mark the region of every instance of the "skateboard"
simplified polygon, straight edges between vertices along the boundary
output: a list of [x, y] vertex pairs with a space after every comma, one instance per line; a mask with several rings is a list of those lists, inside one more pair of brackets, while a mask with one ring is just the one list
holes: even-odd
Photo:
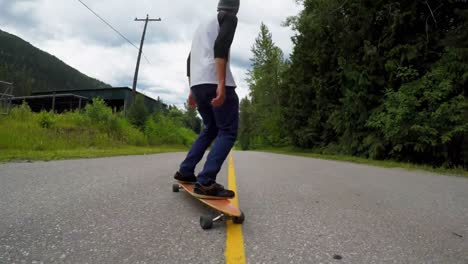
[[202, 199], [194, 196], [194, 184], [190, 184], [178, 182], [173, 185], [173, 192], [179, 192], [179, 190], [183, 189], [192, 196], [206, 205], [212, 208], [220, 213], [220, 214], [214, 217], [210, 215], [204, 215], [200, 216], [200, 224], [202, 228], [206, 230], [212, 228], [214, 222], [222, 221], [231, 219], [234, 223], [238, 224], [242, 224], [245, 220], [245, 216], [243, 212], [235, 205], [228, 199], [215, 200], [209, 199]]

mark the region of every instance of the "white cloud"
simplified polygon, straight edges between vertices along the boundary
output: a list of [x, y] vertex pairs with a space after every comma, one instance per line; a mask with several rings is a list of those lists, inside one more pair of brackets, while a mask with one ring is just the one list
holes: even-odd
[[[104, 24], [76, 0], [59, 1], [55, 0], [0, 0], [0, 29], [5, 30], [56, 56], [71, 66], [88, 75], [115, 86], [131, 86], [136, 62], [137, 50], [122, 39]], [[144, 50], [145, 55], [150, 59], [151, 65], [142, 59], [139, 81], [140, 91], [155, 98], [159, 97], [169, 104], [183, 105], [188, 92], [188, 87], [186, 75], [186, 60], [193, 32], [201, 18], [216, 14], [217, 0], [178, 1], [166, 0], [137, 0], [130, 2], [126, 0], [84, 0], [84, 2], [120, 31], [138, 46], [144, 23], [132, 21], [136, 17], [143, 18], [148, 14], [152, 17], [161, 17], [163, 21], [149, 24]], [[275, 0], [269, 1], [252, 0], [241, 2], [241, 9], [239, 15], [239, 24], [232, 50], [232, 59], [236, 62], [242, 62], [243, 65], [233, 65], [233, 70], [238, 86], [238, 93], [241, 98], [248, 94], [248, 88], [245, 79], [246, 65], [251, 55], [250, 49], [258, 33], [261, 21], [265, 23], [272, 32], [274, 41], [288, 55], [292, 49], [291, 37], [293, 33], [290, 29], [281, 27], [281, 23], [289, 16], [298, 14], [300, 7], [292, 0]]]

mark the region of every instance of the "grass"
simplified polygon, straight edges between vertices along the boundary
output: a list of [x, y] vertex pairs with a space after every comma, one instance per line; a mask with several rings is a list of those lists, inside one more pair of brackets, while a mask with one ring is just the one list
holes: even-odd
[[452, 169], [442, 168], [434, 168], [430, 166], [413, 164], [387, 160], [374, 160], [351, 156], [339, 155], [328, 155], [315, 153], [310, 151], [295, 149], [291, 147], [286, 147], [284, 148], [265, 148], [257, 150], [256, 151], [298, 156], [329, 160], [342, 161], [375, 166], [387, 168], [400, 168], [410, 170], [419, 170], [442, 174], [460, 176], [468, 177], [468, 171], [461, 168]]
[[143, 127], [137, 127], [133, 124], [121, 113], [116, 114], [101, 100], [97, 100], [91, 105], [87, 105], [84, 111], [69, 112], [61, 114], [56, 114], [48, 112], [33, 113], [26, 104], [13, 108], [9, 115], [0, 115], [0, 162], [23, 160], [48, 160], [105, 157], [112, 156], [152, 154], [166, 152], [185, 151], [196, 138], [196, 134], [162, 113], [156, 113], [148, 117]]
[[110, 157], [115, 156], [140, 155], [145, 155], [172, 152], [186, 151], [188, 147], [182, 146], [165, 146], [149, 147], [127, 146], [121, 146], [117, 148], [84, 148], [72, 149], [50, 150], [39, 151], [29, 150], [2, 150], [0, 153], [0, 162], [17, 161], [35, 161], [39, 160], [44, 161], [69, 159], [88, 158]]

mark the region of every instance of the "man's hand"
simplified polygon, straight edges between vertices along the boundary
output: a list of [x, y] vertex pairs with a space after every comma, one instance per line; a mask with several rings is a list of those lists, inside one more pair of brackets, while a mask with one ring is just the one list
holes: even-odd
[[224, 104], [225, 100], [226, 93], [226, 89], [225, 85], [226, 81], [226, 73], [227, 59], [219, 58], [215, 59], [216, 63], [216, 67], [218, 83], [217, 92], [217, 96], [212, 101], [212, 105], [215, 107], [220, 107]]
[[217, 97], [212, 100], [212, 105], [215, 107], [220, 107], [224, 104], [226, 95], [226, 90], [224, 85], [220, 84], [217, 89]]
[[187, 102], [188, 107], [191, 109], [195, 109], [197, 106], [196, 100], [195, 99], [192, 93], [193, 92], [190, 92]]

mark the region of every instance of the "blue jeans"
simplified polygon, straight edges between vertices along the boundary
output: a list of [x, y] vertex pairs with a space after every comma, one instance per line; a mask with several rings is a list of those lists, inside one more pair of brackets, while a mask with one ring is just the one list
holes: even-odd
[[179, 172], [185, 175], [193, 174], [196, 166], [200, 162], [209, 146], [214, 142], [203, 169], [197, 177], [200, 184], [209, 185], [216, 182], [216, 177], [233, 146], [237, 138], [239, 118], [239, 100], [234, 87], [226, 87], [226, 99], [223, 105], [218, 108], [212, 107], [211, 102], [216, 96], [217, 85], [213, 84], [196, 85], [191, 89], [197, 103], [199, 112], [204, 122], [204, 128], [192, 146], [186, 158], [181, 164]]

